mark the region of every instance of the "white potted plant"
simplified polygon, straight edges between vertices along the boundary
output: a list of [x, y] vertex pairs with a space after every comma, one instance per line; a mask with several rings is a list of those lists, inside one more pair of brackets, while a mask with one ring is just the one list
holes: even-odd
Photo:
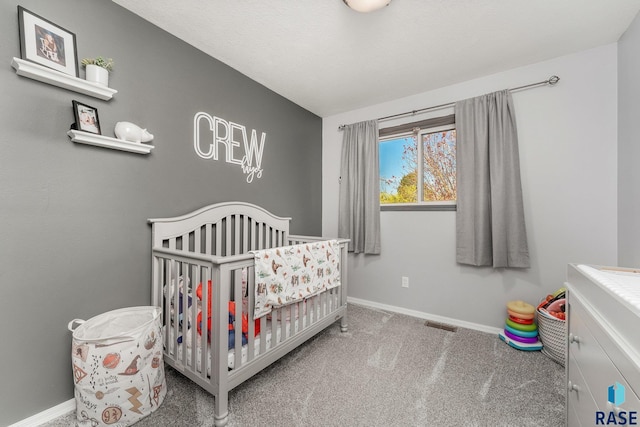
[[112, 71], [114, 63], [111, 58], [104, 58], [99, 56], [95, 58], [86, 58], [82, 59], [81, 63], [86, 69], [86, 80], [100, 84], [108, 87], [109, 72]]

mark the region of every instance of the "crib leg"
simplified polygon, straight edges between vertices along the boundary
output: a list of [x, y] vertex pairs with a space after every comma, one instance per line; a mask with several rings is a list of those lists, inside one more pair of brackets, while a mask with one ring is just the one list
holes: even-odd
[[220, 394], [214, 397], [215, 410], [214, 419], [214, 425], [217, 427], [223, 427], [227, 425], [228, 419], [228, 406], [227, 408], [228, 400], [228, 396], [225, 392], [225, 396], [221, 396], [222, 392]]
[[341, 326], [341, 331], [342, 333], [346, 333], [348, 330], [347, 320], [346, 313], [341, 319], [340, 328]]
[[214, 417], [214, 425], [217, 427], [223, 427], [227, 425], [228, 419], [228, 412], [222, 417], [218, 417], [217, 413]]

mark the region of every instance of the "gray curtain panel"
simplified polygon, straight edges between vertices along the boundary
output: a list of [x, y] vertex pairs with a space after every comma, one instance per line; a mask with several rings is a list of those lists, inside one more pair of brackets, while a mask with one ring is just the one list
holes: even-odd
[[528, 268], [530, 264], [525, 225], [519, 161], [518, 142], [515, 115], [511, 92], [504, 90], [455, 103], [456, 124], [457, 168], [456, 257], [457, 263], [481, 266]]
[[343, 130], [339, 203], [339, 237], [350, 238], [349, 250], [355, 253], [380, 254], [380, 206], [378, 124], [374, 119], [345, 126]]

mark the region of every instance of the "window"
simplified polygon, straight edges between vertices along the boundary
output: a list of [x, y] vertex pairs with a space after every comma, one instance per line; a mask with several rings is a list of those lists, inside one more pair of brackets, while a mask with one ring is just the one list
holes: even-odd
[[456, 193], [456, 133], [453, 115], [441, 118], [427, 120], [380, 130], [380, 202], [383, 210], [420, 208], [425, 209], [455, 209]]

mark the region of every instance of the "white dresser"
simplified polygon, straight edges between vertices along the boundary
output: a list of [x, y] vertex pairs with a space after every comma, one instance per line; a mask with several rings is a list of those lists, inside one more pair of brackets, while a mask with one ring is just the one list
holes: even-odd
[[566, 368], [567, 374], [567, 426], [626, 425], [640, 425], [640, 334], [640, 270], [588, 266], [569, 264], [567, 274], [568, 322], [568, 336]]

